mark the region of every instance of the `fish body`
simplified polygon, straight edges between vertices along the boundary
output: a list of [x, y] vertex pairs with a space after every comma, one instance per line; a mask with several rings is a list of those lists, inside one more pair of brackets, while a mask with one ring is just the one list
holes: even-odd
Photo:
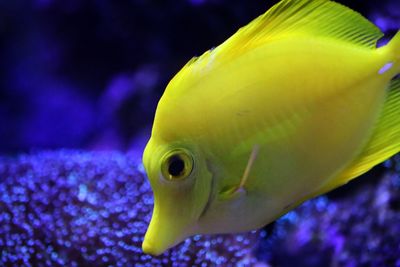
[[400, 73], [400, 34], [396, 35], [388, 45], [376, 49], [376, 41], [383, 36], [378, 29], [359, 14], [337, 3], [327, 0], [283, 0], [216, 48], [191, 61], [171, 80], [158, 104], [151, 137], [144, 152], [143, 161], [155, 196], [155, 205], [152, 219], [143, 244], [143, 251], [157, 255], [191, 235], [248, 231], [262, 227], [307, 199], [336, 188], [368, 170], [400, 150], [400, 81], [393, 78]]

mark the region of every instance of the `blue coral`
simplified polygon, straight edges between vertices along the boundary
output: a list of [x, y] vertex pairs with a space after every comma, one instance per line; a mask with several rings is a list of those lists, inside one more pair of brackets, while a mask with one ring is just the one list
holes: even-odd
[[159, 257], [144, 255], [141, 250], [141, 243], [151, 215], [153, 201], [150, 187], [140, 169], [140, 165], [129, 156], [116, 153], [86, 153], [66, 151], [20, 156], [16, 158], [1, 158], [0, 163], [0, 238], [0, 265], [13, 266], [188, 266], [230, 265], [237, 264], [247, 265], [255, 263], [255, 259], [249, 256], [257, 238], [256, 232], [234, 236], [205, 237], [197, 236], [187, 240], [183, 244]]
[[134, 154], [109, 153], [93, 153], [63, 150], [56, 152], [41, 152], [11, 157], [0, 158], [0, 265], [9, 266], [252, 266], [316, 266], [400, 266], [400, 180], [398, 174], [400, 161], [393, 161], [387, 165], [392, 171], [383, 168], [367, 177], [362, 177], [337, 191], [307, 202], [284, 216], [275, 223], [264, 230], [238, 235], [197, 236], [187, 240], [182, 244], [158, 257], [145, 256], [141, 250], [141, 243], [150, 218], [153, 202], [151, 189], [143, 173], [142, 166]]

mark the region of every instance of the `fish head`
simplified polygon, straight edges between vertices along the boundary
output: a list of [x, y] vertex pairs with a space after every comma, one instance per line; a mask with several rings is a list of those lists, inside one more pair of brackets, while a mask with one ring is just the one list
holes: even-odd
[[188, 77], [194, 73], [189, 68], [177, 74], [169, 84], [158, 104], [153, 125], [151, 137], [145, 148], [143, 156], [143, 163], [154, 194], [154, 207], [152, 217], [143, 241], [142, 248], [145, 254], [159, 255], [192, 235], [236, 232], [250, 229], [255, 224], [248, 224], [249, 220], [254, 218], [253, 212], [256, 201], [252, 194], [244, 193], [240, 191], [227, 197], [225, 193], [232, 191], [226, 188], [232, 185], [232, 179], [238, 181], [242, 175], [248, 156], [231, 158], [230, 153], [232, 147], [220, 146], [223, 142], [211, 134], [207, 120], [212, 115], [204, 105], [205, 96], [199, 88], [191, 88], [192, 84]]
[[202, 147], [188, 142], [166, 143], [156, 138], [151, 138], [144, 150], [143, 161], [154, 195], [154, 205], [153, 214], [142, 244], [143, 253], [154, 255], [160, 255], [166, 250], [176, 245], [188, 237], [198, 234], [216, 234], [242, 232], [258, 228], [264, 225], [266, 210], [274, 213], [273, 207], [268, 204], [262, 202], [262, 196], [241, 190], [233, 192], [221, 183], [224, 177], [229, 177], [234, 174], [227, 172], [233, 168], [226, 168]]
[[197, 233], [198, 221], [205, 209], [211, 192], [212, 175], [206, 165], [206, 161], [200, 150], [196, 146], [186, 142], [180, 142], [168, 143], [152, 137], [149, 141], [145, 149], [143, 156], [143, 161], [154, 195], [154, 206], [152, 218], [144, 238], [142, 246], [143, 251], [148, 254], [157, 255], [162, 253], [167, 249], [179, 243], [186, 238]]

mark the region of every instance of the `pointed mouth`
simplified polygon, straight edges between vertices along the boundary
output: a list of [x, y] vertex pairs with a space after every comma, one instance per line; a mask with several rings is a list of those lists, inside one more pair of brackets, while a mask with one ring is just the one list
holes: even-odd
[[142, 251], [146, 254], [148, 254], [154, 256], [158, 256], [164, 253], [165, 251], [181, 242], [181, 240], [178, 240], [173, 243], [166, 248], [167, 249], [162, 249], [158, 248], [154, 243], [153, 245], [153, 241], [146, 238], [142, 244]]
[[155, 246], [150, 242], [152, 241], [146, 240], [142, 243], [142, 250], [145, 254], [154, 255], [152, 256], [157, 256], [161, 254], [160, 252], [154, 250]]
[[169, 200], [161, 202], [154, 201], [153, 214], [144, 238], [142, 245], [142, 249], [144, 253], [158, 256], [168, 249], [176, 245], [181, 242], [186, 238], [196, 234], [201, 234], [201, 222], [198, 221], [208, 213], [214, 204], [216, 194], [216, 180], [214, 175], [209, 175], [207, 180], [201, 185], [209, 190], [203, 193], [200, 205], [195, 205], [191, 202], [188, 203], [189, 207], [193, 208], [191, 214], [184, 210], [171, 204]]

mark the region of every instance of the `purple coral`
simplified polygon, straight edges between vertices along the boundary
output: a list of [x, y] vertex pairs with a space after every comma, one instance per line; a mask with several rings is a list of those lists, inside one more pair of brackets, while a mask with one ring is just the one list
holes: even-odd
[[23, 155], [16, 158], [1, 158], [0, 163], [0, 234], [0, 265], [13, 266], [166, 266], [187, 266], [232, 265], [237, 264], [248, 265], [256, 262], [250, 255], [252, 248], [256, 245], [257, 233], [252, 233], [233, 236], [202, 237], [197, 235], [159, 257], [144, 255], [141, 250], [141, 243], [150, 218], [153, 202], [151, 190], [143, 174], [139, 171], [140, 165], [129, 156], [116, 153], [84, 153], [69, 151], [52, 152], [33, 155]]
[[[266, 230], [239, 235], [195, 236], [157, 258], [142, 254], [141, 243], [150, 218], [153, 202], [151, 189], [146, 180], [136, 157], [115, 153], [91, 153], [72, 151], [60, 151], [23, 155], [13, 158], [0, 158], [0, 263], [6, 266], [206, 266], [252, 266], [256, 264], [260, 266], [343, 266], [400, 266], [400, 178], [393, 173], [387, 173], [381, 180], [376, 172], [374, 181], [366, 183], [367, 177], [358, 178], [339, 192], [351, 192], [346, 194], [332, 193], [307, 202], [284, 216]], [[397, 171], [400, 164], [394, 161], [391, 166]]]

